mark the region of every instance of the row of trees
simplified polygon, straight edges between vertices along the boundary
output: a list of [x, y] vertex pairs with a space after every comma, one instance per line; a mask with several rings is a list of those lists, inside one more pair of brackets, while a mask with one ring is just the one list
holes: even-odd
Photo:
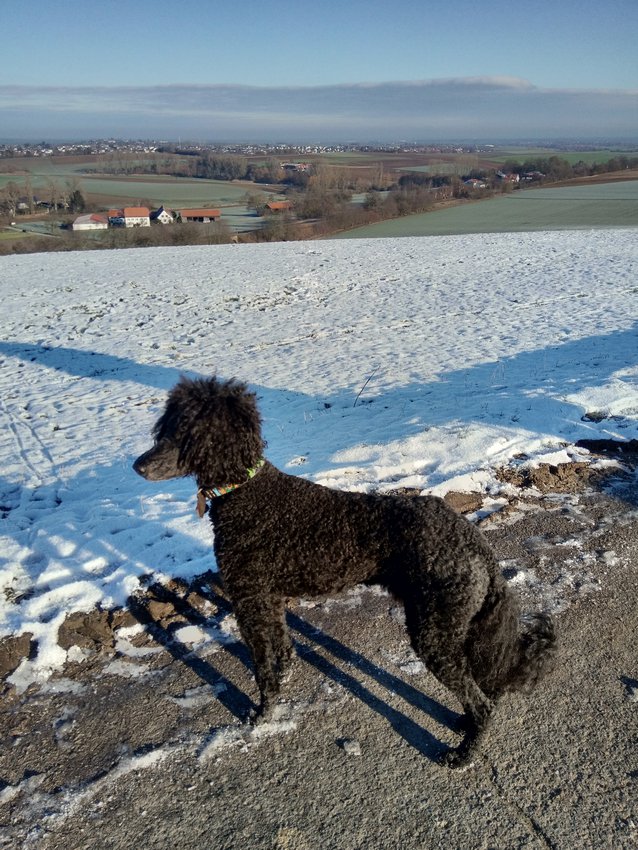
[[[624, 155], [615, 157], [603, 162], [595, 163], [588, 163], [582, 160], [575, 163], [556, 155], [551, 156], [530, 158], [522, 162], [515, 160], [509, 160], [505, 162], [500, 170], [505, 173], [518, 174], [523, 181], [529, 175], [533, 175], [531, 182], [547, 183], [558, 182], [586, 176], [592, 176], [638, 168], [638, 158]], [[482, 169], [476, 166], [463, 175], [463, 179], [470, 177], [476, 177], [484, 180], [490, 185], [498, 185], [497, 171], [493, 169]]]
[[[275, 184], [280, 183], [303, 188], [308, 185], [312, 177], [330, 167], [320, 163], [312, 164], [308, 171], [283, 170], [277, 157], [256, 162], [239, 155], [166, 146], [156, 153], [136, 156], [117, 154], [108, 155], [91, 172], [121, 174], [146, 173], [182, 177], [195, 177], [220, 180], [244, 180], [260, 183]], [[618, 155], [605, 162], [593, 163], [582, 160], [575, 163], [557, 155], [528, 158], [524, 162], [513, 158], [503, 164], [502, 171], [521, 174], [532, 172], [541, 172], [547, 182], [628, 169], [638, 167], [638, 156]], [[446, 164], [452, 176], [463, 178], [474, 176], [488, 179], [495, 176], [497, 170], [482, 168], [478, 156], [464, 155]], [[374, 175], [366, 174], [366, 178], [371, 186], [382, 183], [386, 187], [388, 177], [379, 163]], [[348, 175], [348, 179], [353, 182], [353, 172], [341, 167], [340, 172]]]
[[[167, 176], [223, 180], [242, 180], [259, 184], [282, 185], [304, 189], [314, 176], [321, 183], [327, 171], [336, 171], [321, 163], [311, 164], [308, 171], [282, 169], [280, 160], [272, 157], [259, 161], [250, 161], [247, 157], [231, 154], [223, 154], [213, 151], [204, 152], [175, 149], [171, 151], [136, 157], [117, 155], [109, 155], [97, 166], [86, 169], [86, 173], [104, 173], [120, 175], [143, 174], [163, 174]], [[368, 184], [373, 185], [387, 181], [379, 164], [371, 167], [363, 178]], [[353, 189], [357, 179], [351, 170], [340, 168], [338, 173]]]
[[308, 192], [290, 195], [291, 207], [289, 211], [267, 216], [263, 226], [248, 236], [243, 236], [241, 241], [285, 241], [318, 237], [375, 222], [427, 211], [436, 204], [436, 198], [430, 190], [421, 186], [397, 187], [384, 192], [369, 192], [361, 202], [353, 203], [352, 193], [314, 186]]
[[197, 178], [221, 180], [251, 180], [255, 182], [278, 182], [282, 175], [279, 160], [270, 160], [262, 164], [250, 163], [246, 157], [230, 154], [226, 155], [211, 151], [203, 152], [186, 149], [172, 148], [162, 148], [158, 153], [138, 156], [118, 154], [107, 155], [97, 166], [86, 169], [86, 173], [106, 173], [118, 175], [145, 174], [162, 175], [185, 178]]
[[522, 175], [532, 172], [539, 172], [543, 174], [545, 181], [552, 182], [586, 176], [590, 176], [638, 168], [638, 156], [619, 155], [604, 162], [590, 163], [581, 160], [573, 164], [559, 156], [529, 158], [522, 163], [514, 160], [509, 161], [504, 164], [503, 170]]
[[62, 185], [53, 180], [48, 180], [44, 186], [38, 190], [38, 196], [35, 195], [31, 180], [28, 176], [22, 183], [10, 181], [0, 190], [0, 216], [13, 217], [21, 210], [31, 215], [35, 214], [38, 210], [38, 206], [44, 204], [47, 208], [56, 212], [62, 210], [72, 213], [82, 213], [86, 208], [86, 201], [77, 181], [72, 181]]

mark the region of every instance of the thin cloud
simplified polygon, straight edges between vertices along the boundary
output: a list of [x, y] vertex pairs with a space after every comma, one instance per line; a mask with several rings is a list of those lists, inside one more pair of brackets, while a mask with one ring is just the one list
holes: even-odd
[[211, 85], [168, 85], [144, 87], [60, 87], [0, 86], [0, 121], [7, 136], [47, 135], [67, 128], [67, 135], [82, 125], [96, 135], [170, 136], [218, 138], [283, 138], [324, 141], [413, 138], [421, 139], [498, 137], [502, 138], [566, 136], [638, 138], [638, 91], [576, 90], [538, 88], [527, 80], [505, 76], [478, 77], [304, 87], [266, 87], [223, 84]]

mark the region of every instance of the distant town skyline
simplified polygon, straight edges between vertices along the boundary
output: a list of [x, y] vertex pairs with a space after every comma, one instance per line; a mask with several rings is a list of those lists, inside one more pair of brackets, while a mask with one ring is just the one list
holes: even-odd
[[638, 4], [633, 0], [612, 0], [603, 7], [590, 0], [539, 0], [523, 5], [494, 0], [478, 5], [472, 0], [453, 0], [446, 4], [421, 4], [400, 0], [390, 4], [377, 0], [272, 0], [267, 4], [248, 0], [241, 6], [220, 0], [194, 0], [182, 8], [167, 0], [112, 0], [79, 13], [71, 0], [33, 0], [28, 4], [12, 4], [3, 9], [3, 61], [0, 73], [0, 138], [7, 140], [79, 139], [103, 137], [267, 141], [288, 140], [302, 142], [499, 140], [560, 138], [638, 140]]

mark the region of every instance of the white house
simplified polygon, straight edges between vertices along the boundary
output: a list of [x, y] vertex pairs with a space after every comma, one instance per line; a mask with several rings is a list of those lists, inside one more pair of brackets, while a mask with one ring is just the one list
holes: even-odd
[[94, 213], [90, 214], [85, 214], [78, 217], [72, 222], [72, 230], [76, 231], [99, 230], [108, 229], [108, 221], [106, 216]]
[[501, 171], [497, 171], [496, 175], [499, 180], [510, 183], [516, 183], [520, 182], [520, 175], [514, 172], [510, 173], [505, 173]]
[[487, 188], [487, 183], [484, 181], [477, 178], [470, 178], [466, 180], [463, 183], [473, 189], [480, 189]]
[[175, 221], [175, 217], [171, 211], [167, 210], [162, 206], [156, 210], [155, 210], [150, 213], [150, 218], [151, 222], [157, 222], [163, 224], [171, 224]]
[[148, 208], [144, 207], [126, 207], [120, 210], [109, 210], [108, 217], [109, 224], [113, 226], [122, 226], [128, 228], [143, 226], [150, 227], [150, 214]]

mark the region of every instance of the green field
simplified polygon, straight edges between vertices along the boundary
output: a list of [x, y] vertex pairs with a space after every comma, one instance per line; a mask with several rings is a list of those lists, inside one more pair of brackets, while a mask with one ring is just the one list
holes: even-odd
[[514, 160], [522, 163], [526, 160], [534, 159], [542, 157], [547, 158], [554, 156], [566, 160], [572, 165], [581, 161], [589, 165], [606, 162], [616, 157], [624, 155], [635, 156], [637, 151], [630, 152], [607, 149], [608, 150], [576, 151], [564, 151], [555, 149], [539, 148], [496, 147], [486, 152], [479, 154], [480, 159], [485, 159], [492, 161], [503, 162], [509, 160]]
[[425, 165], [407, 166], [396, 167], [395, 171], [403, 173], [410, 173], [412, 172], [435, 175], [458, 175], [460, 171], [468, 171], [468, 168], [461, 169], [455, 162], [449, 161], [436, 161], [438, 162]]
[[[120, 206], [144, 200], [155, 206], [162, 204], [174, 207], [212, 206], [216, 207], [240, 203], [251, 184], [238, 184], [226, 181], [200, 180], [173, 178], [165, 176], [145, 176], [126, 178], [113, 178], [98, 176], [88, 176], [77, 173], [71, 175], [68, 170], [62, 175], [58, 176], [51, 172], [47, 177], [41, 174], [33, 174], [31, 181], [35, 193], [46, 197], [48, 180], [55, 179], [60, 186], [64, 186], [67, 180], [74, 180], [90, 204], [103, 207]], [[25, 176], [1, 174], [0, 179], [0, 189], [12, 180], [19, 186], [24, 184]]]
[[547, 148], [532, 148], [499, 146], [492, 148], [483, 149], [477, 153], [464, 152], [456, 154], [452, 151], [439, 153], [431, 152], [405, 152], [361, 151], [325, 152], [318, 157], [310, 155], [309, 159], [322, 161], [329, 165], [358, 167], [373, 166], [382, 161], [386, 170], [428, 172], [442, 174], [454, 173], [473, 167], [490, 167], [510, 161], [524, 162], [528, 160], [555, 156], [568, 161], [572, 165], [582, 161], [588, 165], [606, 162], [615, 157], [623, 155], [635, 156], [638, 151], [597, 150], [585, 151], [565, 151]]
[[309, 159], [322, 161], [331, 165], [373, 165], [384, 157], [381, 152], [363, 151], [340, 151], [338, 152], [327, 152], [323, 153], [318, 157], [314, 156]]
[[107, 206], [114, 205], [107, 201], [110, 197], [116, 205], [140, 199], [148, 200], [152, 205], [164, 204], [176, 208], [194, 206], [219, 206], [237, 203], [246, 195], [247, 185], [224, 181], [179, 179], [163, 176], [154, 177], [148, 176], [136, 178], [105, 178], [84, 176], [79, 179], [81, 191], [89, 198], [94, 197]]
[[422, 214], [407, 216], [359, 228], [340, 234], [337, 238], [397, 237], [411, 236], [574, 229], [600, 227], [638, 227], [638, 181], [622, 181], [613, 183], [522, 190], [487, 200], [467, 203]]
[[[17, 172], [0, 173], [0, 190], [11, 181], [22, 187], [28, 177], [36, 195], [47, 198], [47, 188], [53, 180], [60, 188], [70, 183], [79, 187], [92, 209], [118, 207], [143, 201], [155, 206], [163, 204], [174, 208], [199, 206], [216, 207], [240, 204], [248, 191], [255, 188], [252, 183], [148, 175], [116, 176], [85, 174], [86, 169], [100, 167], [96, 162], [78, 162], [71, 158], [66, 161], [54, 161], [50, 158], [26, 158], [12, 161]], [[266, 187], [260, 187], [260, 191], [267, 191]]]

